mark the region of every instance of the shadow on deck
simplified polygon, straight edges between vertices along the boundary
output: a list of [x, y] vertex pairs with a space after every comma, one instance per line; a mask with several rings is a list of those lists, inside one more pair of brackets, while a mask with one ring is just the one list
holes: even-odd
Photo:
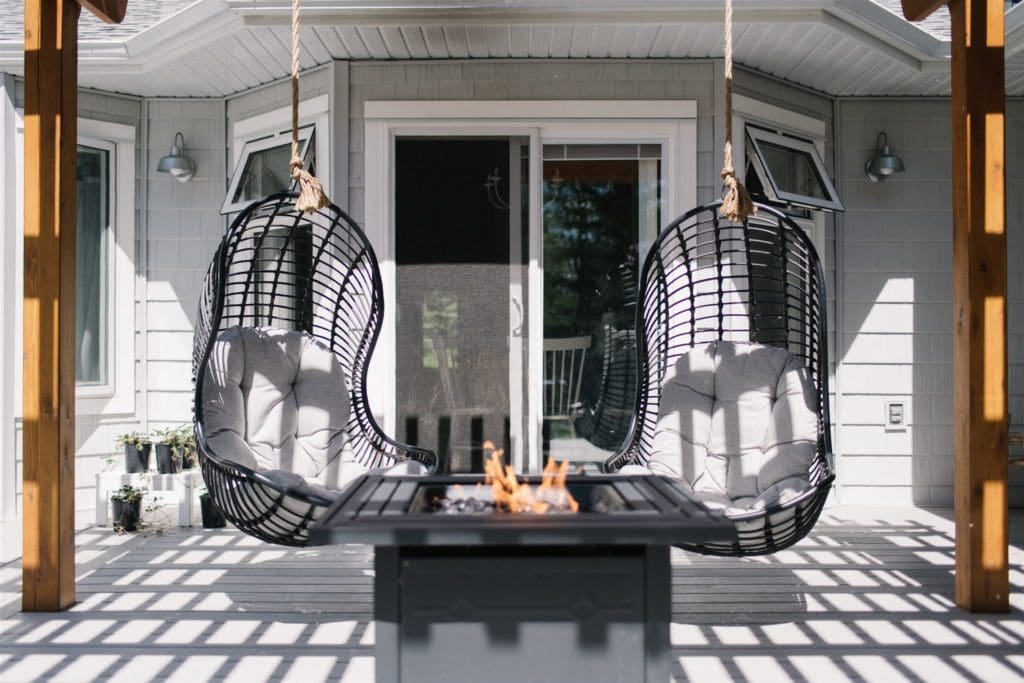
[[[18, 614], [19, 564], [0, 566], [4, 620], [0, 624], [0, 680], [6, 681], [227, 681], [370, 681], [373, 677], [373, 548], [361, 546], [291, 549], [268, 546], [233, 531], [174, 530], [156, 536], [119, 536], [102, 529], [91, 529], [78, 534], [78, 605], [60, 614]], [[1011, 613], [981, 616], [960, 610], [953, 602], [953, 526], [949, 510], [836, 508], [826, 511], [812, 535], [793, 549], [764, 558], [716, 559], [673, 551], [672, 675], [694, 681], [1024, 681], [1024, 510], [1011, 514]]]

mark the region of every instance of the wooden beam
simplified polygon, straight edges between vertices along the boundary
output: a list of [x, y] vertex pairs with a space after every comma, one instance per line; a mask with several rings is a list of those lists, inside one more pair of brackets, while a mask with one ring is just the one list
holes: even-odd
[[74, 0], [26, 0], [25, 5], [24, 208], [23, 407], [23, 611], [55, 611], [69, 607], [75, 601], [74, 530], [75, 382], [75, 262], [77, 105], [77, 25], [80, 7]]
[[953, 218], [954, 416], [956, 549], [955, 598], [958, 605], [976, 612], [1007, 612], [1009, 608], [1007, 497], [1008, 472], [1007, 355], [1006, 299], [1007, 271], [1005, 216], [1005, 183], [1004, 0], [953, 0], [950, 4], [952, 30]]
[[85, 8], [105, 22], [110, 23], [121, 23], [126, 15], [128, 0], [78, 0], [79, 4]]
[[910, 21], [919, 21], [928, 17], [940, 7], [947, 4], [947, 0], [902, 0], [902, 9], [905, 18]]

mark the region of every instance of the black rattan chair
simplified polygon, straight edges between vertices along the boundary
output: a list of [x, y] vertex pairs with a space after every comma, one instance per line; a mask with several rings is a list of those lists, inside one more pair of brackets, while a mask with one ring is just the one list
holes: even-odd
[[347, 437], [353, 460], [368, 468], [385, 467], [401, 461], [416, 460], [434, 472], [438, 460], [433, 452], [399, 443], [383, 434], [369, 410], [366, 387], [368, 363], [379, 333], [383, 314], [382, 284], [374, 251], [362, 230], [346, 213], [332, 205], [308, 215], [294, 209], [295, 193], [281, 193], [252, 204], [233, 221], [207, 272], [195, 327], [193, 364], [194, 422], [200, 463], [207, 488], [215, 503], [229, 521], [243, 531], [268, 542], [289, 545], [306, 545], [308, 526], [330, 504], [327, 498], [287, 488], [258, 472], [217, 455], [204, 434], [203, 386], [210, 355], [219, 334], [233, 327], [265, 327], [303, 331], [331, 350], [345, 372], [350, 403]]
[[720, 201], [690, 211], [669, 225], [658, 237], [647, 256], [641, 275], [637, 321], [638, 388], [635, 415], [625, 447], [606, 461], [603, 469], [613, 473], [628, 464], [648, 465], [659, 412], [663, 379], [680, 355], [698, 345], [718, 340], [756, 343], [783, 348], [804, 360], [817, 391], [818, 449], [808, 474], [810, 488], [791, 501], [759, 511], [730, 515], [737, 528], [737, 543], [682, 545], [685, 549], [713, 555], [749, 555], [771, 553], [792, 545], [808, 533], [821, 512], [833, 480], [828, 393], [828, 366], [825, 288], [820, 261], [809, 238], [790, 218], [773, 208], [758, 203], [758, 213], [740, 226], [719, 216]]

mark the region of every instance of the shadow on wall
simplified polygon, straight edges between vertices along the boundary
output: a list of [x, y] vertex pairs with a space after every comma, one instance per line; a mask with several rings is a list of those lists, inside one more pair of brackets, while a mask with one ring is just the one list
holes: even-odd
[[[947, 103], [856, 103], [843, 106], [844, 196], [847, 208], [838, 231], [843, 253], [842, 314], [837, 334], [838, 360], [842, 362], [841, 403], [837, 450], [841, 452], [840, 477], [849, 492], [842, 502], [901, 502], [929, 505], [952, 505], [954, 472], [953, 389], [952, 237], [949, 120]], [[1024, 349], [1019, 342], [1024, 331], [1024, 290], [1020, 263], [1024, 262], [1024, 225], [1021, 195], [1023, 167], [1011, 151], [1021, 148], [1019, 126], [1014, 126], [1011, 105], [1007, 135], [1008, 184], [1007, 221], [1008, 262], [1009, 404], [1012, 424], [1024, 423]], [[874, 152], [875, 133], [884, 128], [906, 163], [907, 171], [878, 184], [866, 181], [861, 168]], [[1024, 505], [1024, 468], [1010, 468], [1010, 505]], [[891, 404], [898, 413], [901, 406], [907, 425], [888, 425]], [[883, 111], [902, 114], [899, 120], [884, 120]]]

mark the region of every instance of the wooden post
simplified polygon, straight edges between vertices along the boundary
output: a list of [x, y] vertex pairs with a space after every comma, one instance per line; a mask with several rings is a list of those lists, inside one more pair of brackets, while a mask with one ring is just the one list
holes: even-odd
[[1008, 612], [1009, 596], [1007, 514], [1008, 455], [1006, 286], [1007, 270], [1005, 218], [1004, 65], [1004, 0], [953, 0], [949, 5], [952, 21], [952, 59], [954, 412], [956, 555], [955, 597], [957, 604], [974, 612]]
[[905, 18], [911, 21], [919, 21], [926, 18], [943, 5], [947, 4], [947, 0], [902, 0], [902, 7]]
[[25, 161], [24, 272], [23, 440], [24, 450], [23, 498], [23, 611], [57, 611], [75, 602], [74, 531], [75, 379], [75, 276], [77, 92], [77, 24], [80, 7], [74, 0], [25, 0], [25, 58], [24, 157]]

